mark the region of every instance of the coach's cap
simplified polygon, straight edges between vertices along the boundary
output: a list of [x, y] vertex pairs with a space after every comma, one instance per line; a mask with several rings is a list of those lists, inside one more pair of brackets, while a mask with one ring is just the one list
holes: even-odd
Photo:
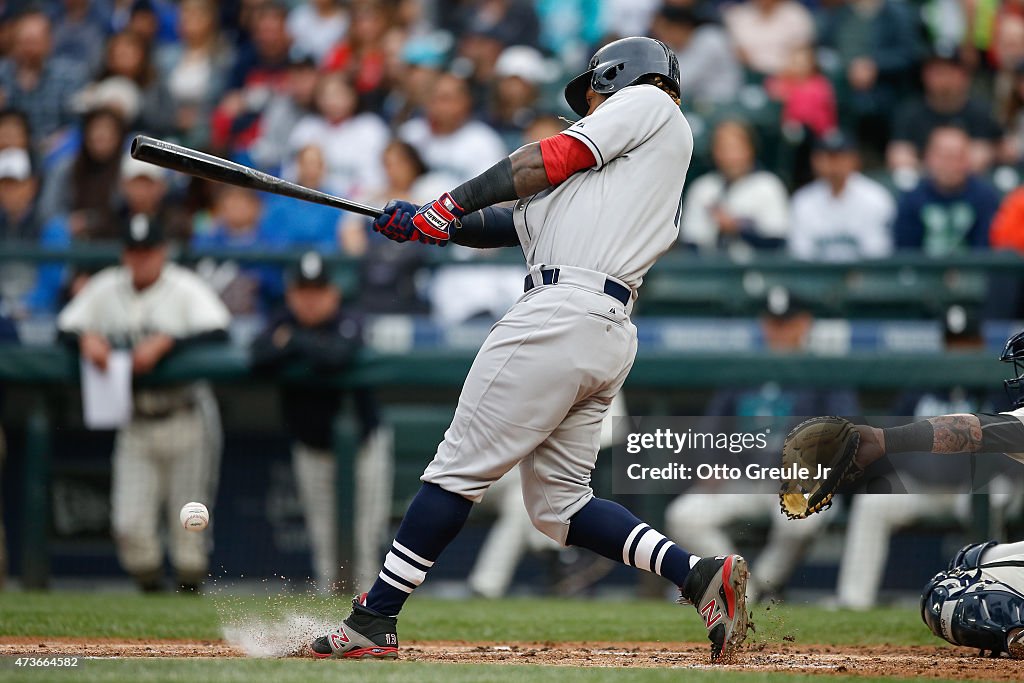
[[139, 248], [154, 247], [164, 243], [165, 237], [161, 222], [153, 219], [146, 215], [139, 213], [131, 216], [123, 226], [122, 243], [125, 248]]
[[21, 148], [11, 147], [0, 151], [0, 179], [10, 179], [20, 181], [27, 180], [32, 176], [31, 161], [27, 151]]
[[320, 254], [314, 251], [303, 253], [297, 265], [291, 269], [289, 280], [293, 286], [326, 286], [330, 284], [330, 274]]
[[120, 171], [122, 180], [128, 180], [143, 177], [159, 182], [166, 181], [166, 173], [163, 168], [134, 158], [129, 154], [125, 154], [122, 160]]
[[763, 305], [764, 314], [776, 318], [788, 318], [802, 312], [808, 312], [810, 308], [807, 303], [783, 286], [773, 286], [767, 291]]
[[857, 147], [856, 142], [851, 136], [839, 129], [835, 129], [816, 139], [814, 148], [819, 151], [838, 153], [839, 152], [856, 151]]

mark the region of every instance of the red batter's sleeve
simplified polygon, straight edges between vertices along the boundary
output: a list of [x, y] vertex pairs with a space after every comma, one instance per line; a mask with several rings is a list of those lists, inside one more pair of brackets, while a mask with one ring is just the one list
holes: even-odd
[[594, 155], [584, 143], [568, 135], [559, 134], [540, 140], [541, 153], [547, 179], [552, 186], [557, 186], [578, 171], [593, 167], [596, 163]]

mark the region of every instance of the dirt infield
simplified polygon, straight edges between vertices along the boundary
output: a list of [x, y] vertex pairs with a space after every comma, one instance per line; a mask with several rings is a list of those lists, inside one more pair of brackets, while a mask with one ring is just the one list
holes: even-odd
[[[730, 664], [713, 667], [736, 671], [779, 671], [826, 675], [881, 676], [997, 681], [1020, 681], [1022, 662], [981, 658], [971, 651], [944, 647], [838, 647], [789, 644], [756, 644], [741, 652]], [[705, 644], [628, 643], [518, 643], [410, 642], [402, 646], [402, 659], [437, 663], [524, 664], [559, 666], [711, 669]], [[0, 638], [0, 657], [70, 655], [105, 658], [130, 657], [241, 657], [244, 653], [220, 641], [138, 640], [22, 638]]]

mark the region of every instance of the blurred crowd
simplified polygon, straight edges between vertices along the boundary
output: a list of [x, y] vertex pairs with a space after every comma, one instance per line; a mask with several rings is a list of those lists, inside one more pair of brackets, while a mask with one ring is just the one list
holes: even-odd
[[[664, 41], [680, 57], [683, 107], [694, 134], [694, 155], [682, 204], [679, 251], [742, 257], [769, 251], [816, 263], [884, 258], [902, 249], [940, 256], [990, 249], [1024, 250], [1024, 189], [1017, 189], [1024, 166], [1024, 0], [69, 0], [0, 0], [0, 244], [34, 245], [53, 250], [113, 241], [174, 243], [179, 251], [206, 255], [194, 269], [232, 316], [268, 316], [283, 299], [288, 309], [271, 317], [255, 343], [257, 365], [268, 371], [315, 348], [328, 371], [345, 365], [354, 351], [337, 292], [320, 265], [284, 279], [281, 268], [244, 257], [275, 252], [344, 254], [358, 261], [362, 309], [374, 313], [432, 313], [447, 322], [500, 315], [522, 290], [522, 270], [454, 245], [445, 253], [474, 265], [423, 271], [431, 250], [421, 245], [395, 245], [371, 231], [369, 219], [298, 201], [193, 179], [132, 159], [126, 152], [133, 135], [144, 133], [224, 156], [305, 185], [377, 206], [395, 197], [423, 203], [478, 174], [521, 145], [556, 134], [568, 126], [562, 88], [600, 45], [623, 35], [649, 35]], [[848, 558], [867, 558], [841, 569], [839, 601], [851, 607], [873, 604], [887, 559], [878, 526], [893, 530], [936, 512], [892, 496], [882, 506], [865, 495], [851, 512]], [[330, 430], [338, 396], [314, 396], [319, 412], [287, 393], [285, 421], [295, 444], [296, 477], [308, 509], [330, 508]], [[59, 262], [38, 266], [13, 260], [0, 262], [0, 312], [16, 317], [54, 314], [84, 286], [91, 273]], [[821, 392], [771, 383], [716, 392], [707, 415], [777, 415], [860, 412], [857, 397], [849, 392]], [[767, 298], [759, 323], [769, 351], [806, 351], [814, 305], [785, 293]], [[668, 508], [669, 531], [701, 552], [720, 553], [733, 542], [701, 513], [710, 503], [696, 490]], [[754, 577], [762, 596], [779, 592], [820, 526], [772, 529], [772, 573]], [[997, 399], [955, 388], [904, 396], [895, 414], [924, 415], [998, 408]], [[502, 574], [473, 584], [482, 595], [506, 590], [511, 551], [532, 545], [523, 518], [507, 523], [524, 534], [495, 536]], [[979, 322], [962, 309], [943, 320], [948, 350], [984, 348]], [[734, 499], [720, 526], [746, 518], [782, 518], [747, 497]], [[363, 449], [390, 449], [373, 410], [361, 417]], [[317, 573], [330, 583], [333, 530], [318, 527]], [[136, 420], [196, 419], [201, 401], [187, 400]], [[131, 523], [142, 518], [122, 502], [122, 537], [150, 539], [152, 530]], [[145, 586], [154, 550], [147, 546], [125, 564]], [[187, 587], [203, 572], [198, 561], [179, 577]], [[387, 509], [362, 511], [386, 524]], [[508, 508], [522, 511], [514, 487]]]
[[[227, 0], [56, 0], [44, 3], [14, 0], [0, 3], [0, 237], [56, 248], [117, 237], [136, 214], [144, 214], [184, 249], [254, 252], [312, 249], [362, 259], [362, 278], [378, 296], [370, 308], [406, 312], [428, 310], [430, 285], [416, 275], [425, 250], [384, 245], [365, 219], [298, 201], [205, 183], [129, 159], [125, 145], [141, 131], [234, 159], [316, 188], [376, 205], [395, 197], [423, 203], [482, 171], [519, 146], [564, 129], [562, 87], [598, 46], [621, 35], [657, 36], [679, 54], [683, 101], [696, 141], [683, 210], [680, 250], [743, 252], [773, 250], [814, 262], [886, 257], [901, 248], [938, 256], [988, 247], [1024, 250], [1024, 191], [1015, 191], [1024, 161], [1024, 4], [1018, 0], [740, 0]], [[55, 311], [80, 274], [56, 266], [3, 268], [0, 291], [15, 316]], [[282, 293], [279, 274], [253, 267], [222, 268], [215, 264], [205, 270], [234, 313], [261, 312]], [[484, 268], [476, 276], [498, 277], [499, 271]]]

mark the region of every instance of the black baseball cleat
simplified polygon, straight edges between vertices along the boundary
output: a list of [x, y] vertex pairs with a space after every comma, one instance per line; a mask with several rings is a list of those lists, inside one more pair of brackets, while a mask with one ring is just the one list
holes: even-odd
[[712, 651], [711, 662], [715, 663], [728, 660], [745, 640], [748, 626], [748, 616], [746, 610], [746, 587], [749, 573], [745, 559], [740, 554], [716, 557], [702, 558], [692, 567], [680, 591], [680, 603], [693, 605], [700, 613], [707, 629]]
[[313, 641], [310, 646], [311, 654], [317, 658], [393, 659], [398, 657], [397, 617], [387, 617], [365, 606], [366, 593], [352, 600], [353, 611], [336, 630]]

